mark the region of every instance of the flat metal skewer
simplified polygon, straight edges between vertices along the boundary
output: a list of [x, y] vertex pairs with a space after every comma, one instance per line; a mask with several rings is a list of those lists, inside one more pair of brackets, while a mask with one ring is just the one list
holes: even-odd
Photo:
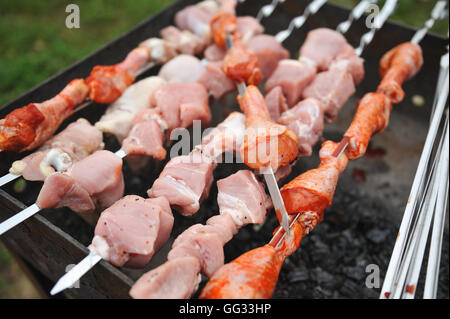
[[410, 195], [408, 200], [400, 227], [399, 234], [396, 241], [380, 295], [380, 298], [385, 299], [390, 297], [395, 285], [398, 274], [399, 268], [402, 258], [402, 253], [406, 247], [410, 226], [411, 225], [419, 194], [425, 175], [426, 168], [428, 164], [444, 109], [447, 101], [449, 90], [449, 75], [448, 71], [445, 77], [444, 87], [442, 88], [426, 139], [425, 143], [411, 189]]
[[63, 276], [57, 282], [50, 292], [51, 295], [54, 295], [66, 289], [73, 287], [76, 282], [86, 273], [96, 265], [96, 264], [102, 260], [102, 258], [94, 249], [90, 249], [90, 253], [80, 262], [68, 272]]
[[19, 224], [28, 218], [34, 215], [42, 209], [36, 204], [34, 204], [16, 214], [0, 224], [0, 235]]
[[423, 298], [426, 299], [432, 299], [436, 298], [437, 292], [439, 273], [439, 267], [441, 256], [443, 236], [444, 226], [444, 221], [447, 210], [446, 210], [448, 198], [449, 182], [448, 178], [449, 162], [449, 126], [448, 111], [446, 122], [447, 127], [446, 134], [446, 138], [443, 151], [444, 159], [442, 162], [442, 166], [443, 172], [439, 173], [440, 178], [438, 198], [432, 233], [425, 283]]
[[0, 178], [0, 187], [20, 177], [21, 175], [14, 174], [10, 173], [8, 173]]

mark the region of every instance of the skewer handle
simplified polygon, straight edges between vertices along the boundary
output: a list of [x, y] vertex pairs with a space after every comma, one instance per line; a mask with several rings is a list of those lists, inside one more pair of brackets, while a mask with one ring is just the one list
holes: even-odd
[[17, 225], [35, 214], [41, 210], [41, 208], [36, 204], [32, 205], [13, 216], [8, 219], [0, 224], [0, 236], [4, 233]]
[[79, 263], [63, 276], [61, 277], [52, 289], [50, 293], [52, 296], [66, 289], [70, 288], [86, 273], [91, 269], [99, 262], [103, 259], [96, 251], [92, 249], [88, 255]]
[[0, 187], [20, 177], [21, 175], [14, 174], [10, 173], [7, 174], [0, 178]]

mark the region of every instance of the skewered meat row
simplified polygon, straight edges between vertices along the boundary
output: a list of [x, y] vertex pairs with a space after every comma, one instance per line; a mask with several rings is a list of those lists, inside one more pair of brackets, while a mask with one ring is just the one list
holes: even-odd
[[[179, 237], [173, 245], [173, 250], [169, 253], [168, 262], [146, 274], [134, 285], [130, 293], [134, 298], [188, 298], [198, 287], [198, 274], [201, 270], [206, 275], [212, 274], [211, 269], [217, 269], [217, 264], [223, 264], [223, 256], [218, 252], [218, 248], [204, 248], [196, 240], [194, 246], [188, 244], [184, 247], [177, 243], [188, 237], [192, 241], [192, 237], [187, 235], [193, 233], [198, 234], [202, 228], [204, 236], [210, 235], [208, 230], [203, 230], [203, 225], [194, 225]], [[253, 205], [253, 213], [248, 209], [248, 205], [239, 198], [242, 194], [242, 190], [235, 185], [246, 184], [232, 177], [232, 187], [227, 189], [230, 194], [221, 191], [220, 180], [218, 184], [219, 190], [218, 201], [221, 213], [228, 212], [238, 225], [246, 224], [249, 220], [260, 224], [264, 218], [267, 206], [263, 208], [265, 213], [258, 215], [258, 206]], [[265, 104], [264, 99], [255, 86], [249, 86], [243, 96], [238, 98], [242, 109], [246, 115], [247, 128], [250, 126], [248, 122], [270, 122], [270, 115]], [[234, 73], [230, 76], [236, 81], [246, 82], [253, 77], [253, 73], [245, 73], [245, 66], [243, 75]], [[304, 112], [310, 111], [318, 113], [322, 112], [319, 102], [313, 98], [307, 101], [314, 107], [305, 108]], [[256, 201], [262, 206], [264, 201], [253, 195], [249, 202]], [[209, 247], [214, 247], [215, 242], [217, 246], [220, 241], [210, 238]], [[175, 278], [181, 281], [180, 285], [173, 286]], [[180, 267], [188, 267], [186, 272], [180, 273]], [[239, 50], [244, 51], [243, 46], [239, 46]], [[245, 52], [237, 54], [245, 57]], [[211, 253], [202, 256], [205, 251]], [[211, 261], [211, 255], [217, 259]], [[296, 151], [298, 146], [293, 144]], [[199, 259], [199, 262], [195, 262], [195, 258]], [[229, 75], [228, 71], [224, 68], [225, 72]], [[295, 117], [295, 112], [291, 117]], [[209, 231], [214, 233], [214, 229]], [[281, 129], [277, 131], [286, 131]], [[262, 194], [266, 195], [262, 190]]]
[[[265, 193], [263, 184], [259, 182], [251, 171], [243, 170], [217, 182], [218, 190], [218, 202], [220, 214], [207, 219], [206, 225], [198, 224], [191, 226], [180, 235], [175, 240], [169, 253], [167, 262], [143, 275], [132, 287], [129, 294], [134, 298], [188, 298], [197, 290], [201, 273], [207, 276], [212, 276], [218, 268], [224, 264], [224, 257], [223, 246], [237, 233], [238, 229], [249, 224], [261, 224], [264, 220], [268, 208], [271, 204], [270, 199]], [[174, 285], [175, 280], [179, 283]]]
[[[340, 145], [327, 140], [323, 145], [320, 154], [321, 162], [318, 168], [305, 172], [283, 187], [281, 191], [288, 212], [296, 215], [291, 228], [292, 235], [277, 242], [249, 251], [223, 267], [216, 272], [201, 294], [200, 298], [270, 298], [275, 287], [281, 267], [285, 258], [291, 254], [299, 247], [302, 237], [307, 234], [322, 220], [324, 209], [331, 204], [339, 175], [345, 169], [348, 159], [354, 159], [363, 155], [367, 147], [371, 135], [383, 129], [387, 126], [392, 104], [395, 100], [396, 94], [393, 101], [383, 93], [367, 93], [358, 105], [357, 113], [350, 127], [345, 136], [350, 139], [349, 147], [336, 158]], [[388, 52], [387, 56], [398, 54], [397, 59], [404, 62], [397, 64], [393, 63], [387, 70], [383, 70], [385, 74], [413, 74], [417, 71], [416, 64], [410, 63], [409, 56], [410, 52], [402, 50], [405, 46], [401, 45]], [[402, 77], [401, 79], [391, 82], [390, 90], [398, 88], [407, 77]], [[356, 144], [351, 138], [355, 138], [358, 134], [364, 137]], [[245, 280], [237, 280], [233, 278], [245, 278]], [[382, 61], [381, 68], [386, 65]], [[386, 83], [384, 77], [381, 82]], [[381, 60], [385, 61], [386, 55]]]
[[74, 163], [86, 157], [96, 151], [103, 148], [102, 133], [88, 122], [86, 119], [79, 119], [75, 122], [69, 124], [67, 128], [49, 140], [40, 148], [35, 152], [27, 156], [20, 160], [13, 162], [10, 173], [18, 175], [22, 175], [23, 179], [34, 181], [43, 181], [49, 175], [57, 171], [61, 172], [65, 170]]

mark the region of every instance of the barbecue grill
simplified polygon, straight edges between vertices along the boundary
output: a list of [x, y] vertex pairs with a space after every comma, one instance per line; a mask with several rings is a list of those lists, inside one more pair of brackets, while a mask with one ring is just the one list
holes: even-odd
[[[374, 264], [381, 270], [381, 283], [388, 263], [428, 129], [432, 103], [438, 76], [440, 58], [446, 51], [448, 39], [428, 34], [422, 42], [424, 64], [419, 74], [404, 86], [407, 98], [394, 108], [388, 129], [373, 138], [367, 156], [351, 163], [340, 179], [332, 207], [327, 209], [325, 219], [302, 243], [302, 248], [291, 256], [284, 264], [273, 298], [377, 298], [381, 289], [368, 289], [365, 284], [366, 266]], [[75, 264], [89, 253], [87, 247], [93, 237], [94, 225], [67, 209], [44, 210], [6, 233], [1, 239], [8, 248], [21, 258], [47, 291], [65, 271], [68, 264]], [[145, 39], [158, 35], [160, 29], [173, 23], [174, 14], [196, 0], [177, 1], [165, 10], [143, 22], [117, 39], [1, 108], [0, 113], [1, 118], [14, 109], [30, 102], [48, 99], [58, 93], [66, 83], [77, 77], [86, 77], [96, 64], [113, 64], [125, 57], [127, 53]], [[195, 216], [185, 218], [174, 212], [175, 222], [171, 238], [145, 269], [137, 270], [117, 268], [103, 260], [80, 280], [79, 288], [66, 290], [65, 294], [74, 298], [127, 298], [130, 287], [140, 275], [164, 262], [171, 244], [180, 233], [192, 224], [201, 223], [218, 213], [216, 187], [214, 183], [209, 197]], [[364, 53], [366, 75], [356, 93], [343, 108], [335, 122], [324, 127], [324, 138], [338, 141], [351, 122], [357, 101], [364, 93], [375, 90], [379, 82], [378, 67], [381, 56], [391, 48], [410, 39], [416, 30], [387, 21]], [[242, 229], [225, 247], [225, 263], [245, 252], [268, 242], [278, 222], [274, 214], [269, 214], [265, 223], [260, 228], [250, 225]], [[319, 27], [334, 28], [348, 17], [349, 11], [337, 5], [326, 4], [283, 44], [295, 57], [309, 30]], [[0, 189], [0, 217], [2, 221], [35, 202], [42, 183], [27, 182], [25, 191], [15, 191], [12, 183]], [[143, 196], [158, 176], [167, 161], [152, 160], [145, 168], [135, 173], [124, 163], [124, 174], [126, 181], [125, 193]], [[263, 21], [266, 34], [275, 34], [286, 27], [286, 22], [303, 13], [308, 2], [288, 0], [278, 6], [273, 14]], [[234, 93], [211, 103], [213, 118], [211, 126], [215, 126], [237, 107]], [[446, 223], [438, 298], [448, 298], [448, 222]], [[93, 104], [68, 118], [62, 127], [78, 118], [84, 117], [94, 123], [104, 112], [106, 106]], [[302, 158], [296, 163], [288, 180], [307, 170], [317, 166], [319, 146], [315, 146], [312, 157]], [[262, 5], [271, 1], [247, 0], [236, 7], [238, 15], [256, 15]], [[346, 35], [349, 43], [356, 47], [362, 34], [367, 31], [363, 18], [355, 22]], [[215, 181], [246, 167], [236, 164], [220, 164], [214, 173]], [[1, 152], [0, 157], [0, 175], [6, 174], [11, 163], [24, 155]], [[115, 150], [121, 148], [115, 139], [106, 137], [104, 149]], [[422, 96], [426, 104], [420, 106], [413, 104], [412, 96]], [[157, 74], [159, 68], [152, 68], [138, 78]]]

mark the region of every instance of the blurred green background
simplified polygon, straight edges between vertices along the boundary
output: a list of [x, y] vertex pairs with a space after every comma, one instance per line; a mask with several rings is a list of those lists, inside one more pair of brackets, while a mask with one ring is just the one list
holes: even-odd
[[[14, 1], [0, 1], [0, 106], [18, 96], [44, 80], [107, 43], [151, 15], [159, 11], [174, 0], [84, 0], [74, 1], [48, 0], [44, 1], [28, 0], [16, 0]], [[7, 250], [0, 244], [0, 298], [35, 298], [40, 296], [23, 274]], [[428, 17], [430, 12], [436, 1], [428, 0], [399, 0], [399, 5], [391, 20], [421, 28]], [[65, 27], [66, 7], [70, 2], [80, 5], [81, 29], [69, 29]], [[432, 30], [437, 33], [446, 34], [448, 29], [448, 18], [444, 21], [438, 22]], [[336, 0], [330, 1], [352, 8], [359, 0]]]

